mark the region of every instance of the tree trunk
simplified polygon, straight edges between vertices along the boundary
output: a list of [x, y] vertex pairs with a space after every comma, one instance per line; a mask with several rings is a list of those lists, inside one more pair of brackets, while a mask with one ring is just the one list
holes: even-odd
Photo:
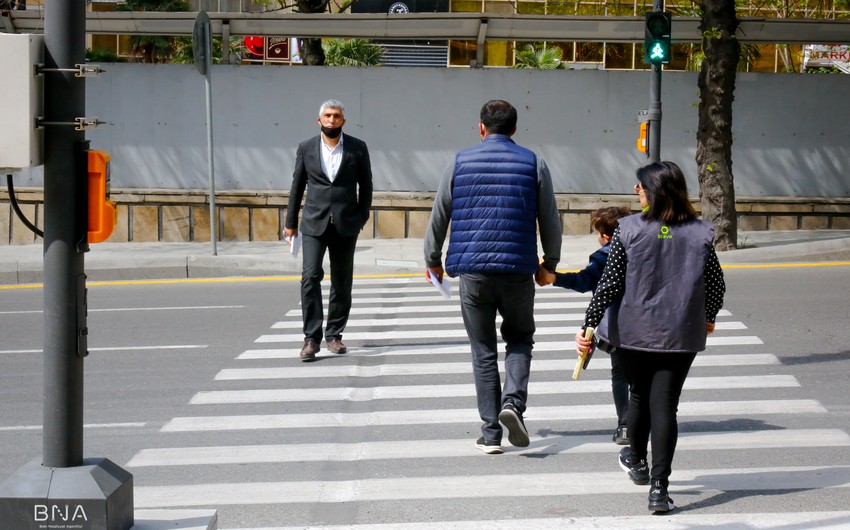
[[[303, 64], [319, 66], [325, 64], [325, 55], [322, 47], [320, 38], [310, 38], [301, 40], [300, 50]], [[328, 0], [297, 0], [297, 11], [300, 13], [322, 13], [326, 11], [329, 4]]]
[[700, 27], [703, 37], [702, 43], [705, 56], [698, 79], [700, 96], [696, 159], [699, 174], [700, 198], [703, 219], [713, 223], [715, 230], [715, 249], [721, 251], [737, 249], [737, 220], [731, 150], [733, 141], [732, 134], [732, 112], [737, 66], [740, 55], [740, 44], [736, 37], [739, 22], [736, 16], [734, 0], [701, 0], [703, 14]]
[[302, 39], [300, 42], [300, 51], [303, 64], [307, 65], [320, 66], [325, 64], [325, 55], [322, 46], [322, 42], [320, 38], [312, 38], [308, 39]]

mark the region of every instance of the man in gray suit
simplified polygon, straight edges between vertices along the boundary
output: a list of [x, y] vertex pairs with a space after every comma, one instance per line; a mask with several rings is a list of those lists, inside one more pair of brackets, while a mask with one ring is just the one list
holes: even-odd
[[358, 234], [369, 218], [372, 198], [372, 178], [369, 154], [366, 144], [357, 138], [342, 134], [342, 127], [345, 123], [343, 103], [332, 99], [321, 104], [317, 121], [322, 130], [320, 134], [299, 144], [283, 234], [289, 239], [299, 234], [298, 219], [305, 188], [308, 190], [301, 221], [303, 267], [301, 285], [301, 301], [305, 341], [299, 355], [303, 362], [313, 361], [320, 350], [323, 320], [321, 282], [324, 277], [323, 263], [325, 252], [329, 253], [331, 281], [327, 322], [324, 333], [328, 349], [333, 353], [343, 354], [348, 351], [341, 339], [350, 312], [353, 275], [353, 260]]

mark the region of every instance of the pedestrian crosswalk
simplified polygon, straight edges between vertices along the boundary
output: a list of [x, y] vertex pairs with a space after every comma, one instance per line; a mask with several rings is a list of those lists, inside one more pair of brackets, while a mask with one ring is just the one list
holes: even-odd
[[[680, 509], [671, 517], [651, 517], [645, 509], [646, 488], [633, 485], [616, 465], [617, 446], [610, 441], [616, 419], [611, 396], [609, 356], [599, 352], [580, 381], [570, 380], [575, 358], [573, 339], [590, 296], [550, 287], [537, 290], [535, 309], [537, 328], [526, 421], [532, 443], [523, 449], [506, 446], [504, 455], [483, 455], [472, 446], [480, 428], [467, 346], [456, 293], [448, 301], [420, 278], [370, 278], [355, 280], [351, 317], [344, 336], [350, 353], [337, 356], [322, 350], [315, 363], [301, 363], [297, 355], [303, 340], [300, 310], [289, 311], [218, 371], [208, 388], [191, 395], [187, 414], [171, 418], [147, 447], [136, 452], [125, 466], [135, 475], [135, 508], [216, 508], [224, 530], [311, 528], [385, 529], [502, 528], [791, 528], [803, 524], [811, 528], [850, 527], [845, 501], [850, 490], [850, 460], [831, 461], [835, 449], [847, 454], [850, 438], [845, 428], [824, 427], [829, 410], [811, 396], [762, 339], [750, 333], [746, 323], [724, 308], [706, 351], [697, 356], [679, 407], [680, 435], [670, 490]], [[793, 491], [804, 505], [786, 509], [774, 499]]]

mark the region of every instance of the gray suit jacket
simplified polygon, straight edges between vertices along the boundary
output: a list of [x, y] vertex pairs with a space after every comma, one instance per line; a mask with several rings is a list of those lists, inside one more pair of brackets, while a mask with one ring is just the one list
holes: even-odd
[[369, 218], [372, 199], [372, 178], [369, 154], [365, 142], [345, 134], [343, 141], [343, 155], [336, 177], [333, 183], [323, 171], [320, 150], [321, 136], [316, 136], [299, 144], [285, 223], [285, 228], [298, 228], [298, 216], [305, 190], [307, 188], [300, 231], [306, 235], [319, 236], [326, 230], [328, 223], [333, 222], [338, 233], [347, 237], [357, 235]]

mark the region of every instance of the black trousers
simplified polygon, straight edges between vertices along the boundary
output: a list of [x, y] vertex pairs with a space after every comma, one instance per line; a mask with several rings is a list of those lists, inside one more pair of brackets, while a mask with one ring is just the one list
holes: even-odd
[[666, 486], [672, 470], [672, 462], [678, 438], [677, 410], [683, 385], [696, 355], [691, 353], [647, 352], [618, 348], [610, 355], [615, 356], [629, 384], [630, 398], [627, 416], [627, 421], [632, 457], [636, 459], [646, 459], [648, 442], [651, 436], [652, 456], [650, 475], [651, 479], [660, 479]]
[[617, 356], [611, 354], [611, 373], [612, 393], [618, 420], [617, 427], [627, 427], [627, 422], [626, 418], [629, 400], [629, 386], [621, 367], [619, 365], [619, 360]]
[[321, 343], [322, 337], [323, 311], [321, 282], [324, 278], [323, 262], [326, 251], [329, 255], [331, 288], [329, 296], [327, 324], [324, 333], [326, 340], [340, 339], [347, 322], [351, 306], [351, 295], [353, 280], [353, 268], [354, 254], [358, 235], [344, 237], [339, 234], [333, 224], [329, 224], [324, 233], [319, 236], [310, 236], [302, 233], [302, 251], [303, 265], [301, 285], [301, 297], [304, 337]]

